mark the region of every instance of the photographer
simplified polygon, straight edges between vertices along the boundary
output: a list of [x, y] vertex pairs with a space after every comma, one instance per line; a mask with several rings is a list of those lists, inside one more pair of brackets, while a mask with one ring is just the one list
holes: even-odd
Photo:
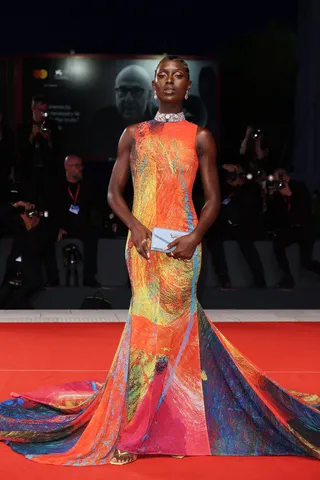
[[58, 129], [55, 122], [48, 118], [48, 105], [43, 95], [37, 95], [33, 97], [31, 106], [32, 114], [32, 119], [19, 125], [17, 132], [17, 147], [20, 158], [20, 177], [22, 182], [31, 185], [35, 194], [35, 201], [38, 203], [42, 201], [44, 197], [49, 178], [56, 175], [58, 170], [55, 162], [58, 149]]
[[24, 201], [19, 201], [12, 204], [8, 203], [1, 205], [0, 212], [0, 219], [1, 223], [6, 225], [10, 224], [11, 228], [5, 232], [12, 234], [14, 238], [10, 254], [7, 260], [5, 272], [0, 291], [0, 309], [21, 309], [32, 308], [30, 304], [30, 297], [43, 287], [42, 272], [42, 263], [46, 250], [54, 240], [52, 229], [47, 225], [47, 220], [42, 217], [42, 213], [35, 210], [34, 205]]
[[240, 162], [245, 170], [257, 174], [258, 171], [266, 170], [269, 155], [269, 151], [267, 148], [263, 148], [262, 144], [263, 142], [263, 134], [259, 128], [254, 128], [248, 125], [244, 139], [242, 141], [240, 148], [240, 154], [241, 158]]
[[261, 198], [260, 187], [256, 182], [248, 180], [247, 175], [242, 167], [238, 165], [225, 164], [222, 168], [221, 173], [221, 198], [222, 200], [220, 214], [218, 220], [213, 226], [208, 237], [208, 245], [211, 251], [211, 255], [215, 272], [220, 281], [222, 287], [227, 288], [230, 286], [230, 281], [223, 246], [223, 241], [228, 240], [235, 240], [238, 244], [243, 255], [252, 273], [253, 279], [253, 286], [257, 288], [264, 288], [266, 285], [263, 268], [260, 258], [254, 243], [257, 236], [257, 229], [259, 216], [261, 212]]
[[274, 173], [274, 179], [267, 181], [267, 205], [266, 220], [272, 228], [274, 232], [273, 247], [277, 262], [284, 275], [276, 287], [281, 288], [294, 288], [295, 284], [289, 265], [286, 253], [286, 247], [297, 242], [300, 247], [300, 252], [301, 266], [316, 273], [320, 274], [320, 263], [312, 260], [312, 255], [315, 238], [315, 232], [312, 215], [312, 199], [306, 187], [303, 183], [296, 182], [292, 180], [287, 170], [283, 169], [277, 169]]

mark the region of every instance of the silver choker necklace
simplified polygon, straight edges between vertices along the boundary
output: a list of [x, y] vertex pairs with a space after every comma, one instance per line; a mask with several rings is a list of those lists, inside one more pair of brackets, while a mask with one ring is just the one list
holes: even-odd
[[185, 116], [183, 112], [177, 113], [161, 113], [158, 111], [154, 117], [156, 121], [165, 123], [168, 122], [178, 122], [183, 121], [185, 120]]

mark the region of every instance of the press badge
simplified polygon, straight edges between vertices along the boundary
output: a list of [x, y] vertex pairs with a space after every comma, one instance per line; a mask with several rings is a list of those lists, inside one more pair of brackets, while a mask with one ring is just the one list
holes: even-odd
[[77, 215], [79, 213], [80, 209], [80, 207], [76, 205], [70, 205], [69, 211], [74, 214]]

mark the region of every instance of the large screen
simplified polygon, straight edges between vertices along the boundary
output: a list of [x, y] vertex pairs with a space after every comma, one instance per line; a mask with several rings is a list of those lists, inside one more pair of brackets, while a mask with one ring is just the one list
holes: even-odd
[[[83, 156], [86, 160], [107, 161], [114, 161], [116, 156], [118, 141], [124, 129], [130, 124], [152, 119], [158, 108], [158, 101], [154, 99], [151, 84], [156, 67], [162, 57], [115, 58], [96, 56], [67, 55], [24, 59], [22, 69], [22, 112], [24, 121], [31, 116], [31, 97], [36, 94], [44, 94], [49, 104], [49, 114], [58, 124], [61, 135], [62, 154], [76, 153]], [[218, 66], [215, 61], [206, 59], [186, 59], [189, 65], [192, 82], [189, 98], [185, 101], [183, 107], [187, 119], [207, 128], [216, 136], [218, 131], [219, 94], [218, 89]]]

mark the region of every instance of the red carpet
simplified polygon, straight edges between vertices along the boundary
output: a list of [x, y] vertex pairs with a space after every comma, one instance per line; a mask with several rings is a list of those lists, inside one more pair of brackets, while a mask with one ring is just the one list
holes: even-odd
[[[113, 357], [123, 328], [123, 324], [61, 324], [0, 324], [1, 341], [0, 360], [0, 400], [8, 398], [11, 391], [19, 392], [32, 390], [40, 386], [56, 384], [78, 379], [94, 379], [103, 380]], [[26, 480], [74, 480], [126, 479], [145, 480], [149, 479], [164, 480], [192, 479], [237, 480], [276, 480], [280, 479], [301, 480], [317, 480], [320, 476], [320, 461], [290, 457], [286, 458], [265, 457], [253, 458], [211, 457], [176, 459], [162, 457], [152, 458], [141, 458], [134, 464], [122, 467], [53, 467], [34, 463], [13, 452], [4, 444], [0, 444], [0, 478], [14, 480], [22, 478]], [[320, 393], [320, 323], [218, 323], [218, 327], [226, 337], [257, 365], [285, 387], [300, 391]]]

